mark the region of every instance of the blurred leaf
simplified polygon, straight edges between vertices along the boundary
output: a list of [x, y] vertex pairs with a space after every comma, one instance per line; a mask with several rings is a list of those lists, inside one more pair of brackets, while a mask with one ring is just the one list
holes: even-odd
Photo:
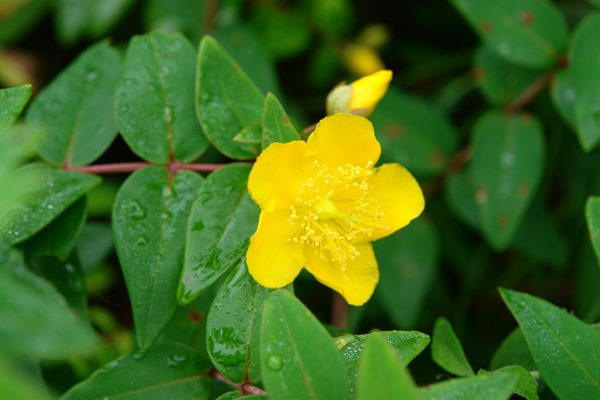
[[104, 41], [88, 48], [52, 81], [33, 101], [26, 117], [27, 122], [43, 134], [37, 148], [40, 155], [49, 162], [55, 165], [83, 166], [93, 162], [107, 149], [117, 134], [113, 111], [114, 92], [120, 67], [120, 57], [118, 52]]
[[387, 331], [361, 335], [357, 335], [347, 334], [336, 336], [333, 339], [340, 352], [345, 363], [350, 386], [350, 398], [354, 399], [356, 395], [356, 386], [359, 379], [359, 360], [365, 349], [365, 343], [371, 336], [380, 336], [386, 340], [393, 347], [398, 358], [403, 366], [407, 365], [429, 344], [430, 340], [429, 336], [420, 332], [392, 331]]
[[87, 379], [74, 387], [62, 396], [60, 400], [91, 400], [102, 399], [106, 400], [119, 399], [129, 400], [172, 399], [182, 400], [205, 399], [209, 397], [211, 389], [211, 380], [201, 375], [208, 367], [196, 353], [189, 347], [173, 343], [160, 343], [145, 351], [126, 355], [113, 361], [97, 371]]
[[478, 376], [489, 376], [493, 374], [508, 374], [517, 377], [517, 384], [514, 393], [529, 400], [538, 400], [537, 389], [538, 386], [536, 381], [528, 370], [522, 367], [512, 365], [514, 366], [509, 366], [490, 372], [483, 370], [478, 371]]
[[586, 206], [586, 216], [588, 228], [589, 229], [591, 242], [598, 258], [600, 259], [600, 197], [596, 196], [590, 196], [587, 201]]
[[113, 29], [125, 15], [137, 0], [94, 0], [92, 5], [88, 10], [88, 18], [87, 29], [88, 37], [93, 40], [97, 39], [110, 33]]
[[153, 343], [172, 317], [177, 307], [177, 285], [181, 272], [186, 226], [193, 200], [202, 182], [200, 175], [190, 171], [179, 171], [171, 177], [166, 167], [158, 166], [151, 166], [137, 171], [126, 180], [119, 193], [114, 207], [113, 232], [116, 247], [131, 301], [138, 342], [141, 348], [147, 348]]
[[223, 394], [216, 399], [219, 400], [233, 400], [242, 397], [242, 395], [240, 391], [232, 391]]
[[326, 35], [337, 36], [347, 33], [352, 26], [354, 21], [354, 13], [353, 4], [348, 0], [309, 0], [311, 18], [314, 19], [318, 26]]
[[11, 354], [18, 354], [44, 358], [62, 358], [66, 353], [79, 352], [90, 349], [97, 341], [91, 329], [77, 321], [64, 299], [51, 284], [29, 271], [24, 265], [22, 260], [5, 245], [0, 244], [0, 312], [0, 352]]
[[262, 134], [262, 150], [266, 149], [270, 144], [276, 142], [281, 143], [285, 143], [296, 140], [302, 140], [296, 131], [281, 104], [277, 98], [272, 93], [268, 93], [265, 100], [262, 122], [263, 131]]
[[474, 77], [484, 95], [489, 102], [496, 105], [506, 105], [513, 101], [530, 85], [542, 74], [542, 72], [517, 65], [511, 63], [499, 56], [491, 49], [487, 46], [483, 46], [477, 53], [475, 57], [474, 70]]
[[111, 225], [107, 223], [93, 222], [89, 222], [84, 225], [76, 246], [76, 250], [84, 275], [101, 264], [108, 256], [114, 247]]
[[253, 383], [261, 382], [259, 351], [259, 338], [263, 304], [271, 291], [257, 283], [248, 272], [245, 260], [242, 260], [225, 281], [214, 301], [209, 314], [206, 328], [208, 351], [214, 365], [225, 377], [234, 382], [240, 383], [248, 380]]
[[420, 398], [415, 385], [394, 349], [387, 343], [383, 337], [375, 335], [370, 335], [370, 337], [366, 342], [364, 351], [361, 358], [357, 391], [357, 399], [365, 400], [402, 398], [404, 400], [419, 400]]
[[348, 385], [343, 361], [341, 356], [326, 330], [302, 303], [286, 290], [276, 290], [270, 294], [264, 306], [260, 337], [260, 359], [263, 380], [270, 399], [274, 400], [295, 399], [303, 399], [344, 400], [348, 399]]
[[85, 195], [71, 205], [49, 224], [40, 231], [35, 234], [24, 243], [24, 252], [27, 260], [31, 260], [37, 257], [44, 256], [55, 256], [62, 261], [65, 261], [73, 251], [86, 219], [87, 199]]
[[489, 400], [508, 400], [517, 384], [517, 377], [507, 374], [499, 374], [495, 375], [487, 375], [468, 378], [451, 379], [443, 382], [425, 386], [419, 389], [419, 394], [422, 400], [478, 400], [482, 399]]
[[370, 119], [373, 123], [377, 137], [382, 147], [382, 162], [398, 162], [415, 174], [426, 176], [431, 176], [442, 171], [447, 165], [457, 146], [458, 133], [444, 114], [434, 106], [423, 100], [390, 88], [377, 107]]
[[[401, 230], [374, 243], [374, 248], [376, 253], [380, 271], [380, 278], [379, 283], [375, 291], [375, 295], [391, 318], [395, 325], [402, 328], [411, 328], [415, 326], [420, 315], [422, 306], [436, 271], [438, 264], [439, 245], [434, 226], [420, 218]], [[402, 307], [397, 306], [402, 303]]]
[[552, 100], [554, 105], [563, 119], [573, 130], [577, 132], [576, 109], [578, 100], [578, 96], [573, 85], [572, 79], [568, 71], [558, 71], [554, 76], [550, 86]]
[[256, 230], [260, 209], [249, 196], [247, 190], [247, 180], [251, 167], [246, 164], [232, 164], [211, 173], [196, 196], [188, 222], [185, 256], [182, 274], [177, 293], [177, 299], [180, 304], [187, 304], [211, 285], [231, 267], [245, 253], [250, 237]]
[[273, 59], [281, 59], [293, 57], [303, 51], [311, 42], [309, 23], [305, 15], [297, 9], [277, 9], [273, 7], [254, 7], [252, 17], [252, 27]]
[[537, 367], [534, 361], [522, 331], [520, 328], [515, 328], [504, 340], [493, 356], [490, 365], [490, 370], [495, 370], [512, 365], [518, 365], [530, 371], [536, 371]]
[[0, 45], [9, 45], [19, 40], [30, 30], [36, 26], [40, 19], [42, 19], [49, 5], [49, 0], [33, 0], [25, 2], [17, 2], [16, 8], [11, 10], [10, 1], [5, 9], [0, 11]]
[[600, 345], [600, 333], [565, 311], [539, 298], [523, 293], [500, 288], [500, 292], [504, 301], [519, 323], [541, 374], [545, 381], [559, 399], [564, 400], [573, 399], [573, 393], [577, 393], [579, 397], [589, 399], [600, 398], [600, 358], [596, 356]]
[[473, 152], [470, 164], [470, 170], [476, 190], [476, 199], [480, 210], [484, 235], [490, 244], [497, 250], [502, 250], [509, 245], [518, 229], [532, 197], [536, 192], [543, 172], [545, 147], [542, 129], [537, 119], [529, 115], [507, 115], [499, 112], [491, 111], [480, 117], [473, 130], [472, 144]]
[[594, 6], [599, 7], [600, 7], [600, 0], [587, 0], [588, 2], [589, 3]]
[[585, 322], [591, 323], [600, 320], [600, 292], [598, 288], [600, 284], [600, 270], [597, 256], [592, 248], [591, 243], [583, 242], [576, 259], [577, 270], [576, 275], [577, 284], [574, 293], [576, 315]]
[[194, 94], [195, 50], [186, 38], [179, 34], [167, 34], [162, 31], [155, 31], [146, 35], [134, 36], [130, 42], [116, 90], [115, 113], [121, 133], [133, 151], [143, 159], [157, 163], [167, 163], [172, 158], [185, 163], [194, 160], [207, 148], [208, 142], [204, 136], [195, 115]]
[[35, 183], [35, 191], [31, 189], [27, 198], [18, 204], [8, 215], [7, 219], [0, 228], [2, 235], [9, 243], [14, 244], [27, 239], [47, 225], [78, 199], [92, 188], [100, 183], [100, 177], [93, 175], [66, 171], [41, 164], [30, 164], [14, 172], [17, 179], [30, 180]]
[[262, 141], [263, 128], [262, 120], [258, 120], [253, 123], [249, 125], [233, 137], [234, 141], [245, 143], [259, 144], [260, 145]]
[[447, 202], [457, 216], [468, 225], [472, 228], [479, 231], [481, 228], [481, 217], [475, 197], [475, 191], [471, 175], [468, 170], [463, 170], [449, 176], [445, 185], [445, 197]]
[[460, 376], [473, 376], [474, 373], [464, 353], [463, 349], [448, 320], [440, 316], [436, 321], [434, 328], [431, 351], [433, 360], [441, 367], [453, 374]]
[[336, 77], [336, 73], [340, 65], [340, 56], [336, 53], [334, 44], [327, 42], [316, 44], [316, 46], [309, 55], [309, 62], [305, 79], [312, 87], [325, 89], [329, 87]]
[[198, 59], [196, 90], [196, 111], [200, 122], [205, 133], [218, 150], [229, 157], [241, 159], [250, 159], [257, 156], [257, 149], [253, 146], [245, 143], [235, 142], [231, 139], [239, 132], [262, 117], [264, 98], [256, 86], [240, 68], [223, 50], [213, 38], [206, 36], [201, 41]]
[[36, 382], [30, 377], [17, 370], [5, 359], [0, 359], [0, 392], [5, 399], [16, 400], [48, 400], [52, 399], [46, 388], [41, 384], [44, 381]]
[[591, 13], [588, 17], [578, 24], [573, 36], [569, 67], [570, 71], [569, 75], [576, 93], [575, 116], [578, 136], [581, 146], [585, 151], [589, 151], [600, 142], [600, 75], [596, 72], [600, 66], [600, 44], [597, 39], [600, 34], [600, 13]]
[[486, 44], [499, 55], [514, 63], [534, 68], [546, 68], [552, 66], [566, 49], [568, 37], [568, 27], [564, 17], [558, 8], [553, 2], [545, 0], [505, 0], [501, 2], [493, 0], [450, 0]]
[[180, 32], [184, 34], [195, 43], [199, 42], [202, 32], [202, 24], [205, 5], [205, 0], [198, 0], [194, 1], [184, 0], [149, 0], [145, 2], [144, 16], [145, 26], [147, 31], [159, 28], [171, 33]]
[[14, 123], [29, 100], [32, 92], [32, 85], [23, 85], [21, 86], [4, 89], [0, 89], [0, 134], [2, 134]]

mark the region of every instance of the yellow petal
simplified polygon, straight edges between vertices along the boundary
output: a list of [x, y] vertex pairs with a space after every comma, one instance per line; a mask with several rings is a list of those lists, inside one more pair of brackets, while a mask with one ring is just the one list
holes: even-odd
[[288, 210], [280, 210], [270, 213], [261, 212], [257, 231], [250, 240], [250, 244], [246, 256], [246, 260], [249, 272], [258, 283], [265, 287], [273, 289], [283, 287], [293, 282], [303, 267], [305, 262], [302, 253], [302, 245], [289, 241], [297, 228], [291, 225], [287, 220], [290, 214]]
[[375, 72], [384, 68], [383, 63], [378, 53], [369, 46], [361, 44], [351, 44], [344, 49], [343, 58], [349, 71], [356, 76], [364, 76], [375, 73]]
[[352, 260], [348, 260], [345, 266], [346, 270], [342, 272], [342, 266], [338, 263], [328, 259], [321, 259], [310, 246], [305, 249], [306, 263], [305, 268], [314, 275], [317, 280], [333, 289], [341, 294], [349, 304], [357, 306], [362, 305], [369, 300], [379, 279], [379, 273], [374, 253], [370, 243], [362, 243], [357, 246], [360, 256]]
[[330, 172], [335, 173], [338, 167], [342, 167], [349, 163], [356, 166], [365, 167], [368, 162], [376, 163], [381, 153], [381, 147], [375, 136], [374, 130], [370, 121], [363, 117], [347, 114], [335, 114], [320, 121], [315, 130], [308, 139], [306, 147], [305, 160], [305, 165], [309, 167], [316, 161], [328, 167]]
[[298, 195], [299, 189], [299, 183], [304, 182], [306, 178], [302, 166], [302, 159], [307, 144], [302, 141], [293, 141], [288, 143], [273, 143], [265, 149], [257, 159], [250, 173], [248, 183], [248, 189], [251, 196], [264, 212], [271, 212], [278, 209], [288, 209]]
[[405, 226], [412, 220], [419, 216], [423, 210], [425, 205], [422, 191], [419, 185], [413, 176], [402, 166], [395, 163], [385, 164], [375, 170], [376, 172], [369, 180], [371, 187], [369, 191], [369, 196], [375, 199], [381, 207], [380, 210], [383, 214], [383, 219], [388, 228], [373, 232], [373, 236], [368, 240], [373, 241], [386, 236]]
[[387, 91], [392, 77], [392, 71], [388, 70], [381, 70], [373, 74], [364, 77], [350, 84], [353, 90], [348, 110], [366, 110], [366, 112], [360, 114], [366, 117], [369, 116], [375, 107]]

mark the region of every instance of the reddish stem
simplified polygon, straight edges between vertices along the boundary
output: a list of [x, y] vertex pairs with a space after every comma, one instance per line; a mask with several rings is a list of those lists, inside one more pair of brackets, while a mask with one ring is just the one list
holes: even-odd
[[[146, 162], [132, 162], [128, 163], [120, 163], [106, 164], [92, 165], [80, 167], [70, 167], [66, 166], [63, 168], [70, 171], [87, 173], [102, 174], [117, 173], [132, 172], [137, 170], [154, 164]], [[174, 163], [169, 165], [170, 170], [176, 170], [180, 169], [198, 171], [214, 171], [228, 164], [180, 164]]]
[[341, 294], [334, 292], [332, 311], [332, 316], [331, 323], [335, 326], [342, 329], [347, 329], [348, 309], [348, 304]]
[[237, 384], [229, 380], [216, 370], [212, 370], [210, 374], [212, 377], [234, 387], [238, 388], [242, 393], [243, 395], [247, 394], [258, 395], [268, 395], [265, 391], [252, 385], [248, 383]]

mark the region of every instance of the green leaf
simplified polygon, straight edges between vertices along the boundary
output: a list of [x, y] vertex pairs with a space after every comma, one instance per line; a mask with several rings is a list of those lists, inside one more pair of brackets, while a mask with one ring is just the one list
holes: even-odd
[[575, 392], [579, 398], [592, 399], [600, 399], [600, 358], [596, 355], [600, 347], [600, 333], [567, 312], [539, 298], [523, 293], [501, 288], [500, 292], [504, 301], [517, 320], [522, 329], [534, 359], [544, 380], [560, 400], [572, 399]]
[[17, 369], [9, 362], [5, 359], [0, 359], [0, 388], [4, 397], [4, 398], [12, 400], [29, 400], [33, 399], [38, 400], [51, 400], [52, 398], [45, 387], [43, 385], [41, 379], [38, 383], [33, 379]]
[[245, 252], [249, 243], [249, 239], [256, 230], [260, 210], [248, 194], [246, 186], [251, 167], [246, 164], [231, 164], [212, 173], [199, 191], [192, 208], [191, 215], [188, 221], [184, 264], [177, 295], [180, 304], [188, 303], [216, 281], [221, 276], [228, 271]]
[[32, 85], [24, 85], [5, 89], [0, 89], [0, 135], [13, 124], [31, 97], [32, 89]]
[[478, 120], [474, 128], [472, 142], [473, 152], [470, 164], [470, 171], [476, 190], [476, 198], [481, 215], [483, 232], [489, 243], [497, 250], [502, 250], [509, 245], [518, 229], [529, 204], [537, 189], [543, 173], [545, 148], [542, 129], [536, 118], [525, 114], [508, 115], [493, 111], [485, 114]]
[[474, 185], [471, 175], [468, 170], [463, 170], [449, 176], [445, 185], [445, 197], [447, 202], [455, 214], [463, 221], [472, 228], [477, 230], [481, 230], [481, 215], [476, 201]]
[[181, 271], [183, 256], [186, 223], [189, 216], [193, 200], [202, 182], [202, 178], [194, 172], [180, 170], [171, 178], [166, 167], [151, 166], [137, 171], [126, 180], [118, 194], [114, 207], [113, 224], [113, 232], [117, 251], [131, 300], [138, 342], [141, 348], [147, 348], [152, 344], [167, 324], [177, 308], [177, 285]]
[[590, 196], [587, 201], [586, 206], [586, 217], [592, 245], [598, 258], [600, 259], [600, 197], [596, 196]]
[[578, 25], [573, 37], [569, 66], [570, 70], [569, 75], [578, 98], [575, 104], [575, 116], [577, 132], [581, 146], [585, 151], [589, 151], [600, 143], [600, 75], [595, 72], [600, 66], [600, 44], [597, 39], [600, 34], [600, 13], [592, 13]]
[[538, 385], [530, 372], [526, 369], [522, 367], [512, 365], [514, 366], [509, 366], [490, 372], [483, 370], [478, 371], [478, 376], [488, 376], [494, 374], [507, 374], [515, 376], [517, 379], [517, 385], [513, 392], [529, 400], [538, 400], [537, 389]]
[[441, 317], [436, 320], [434, 328], [431, 351], [433, 360], [441, 367], [453, 374], [460, 376], [473, 376], [474, 373], [465, 355], [461, 345], [453, 330], [451, 325], [447, 319]]
[[420, 400], [508, 400], [517, 384], [517, 377], [509, 374], [498, 374], [496, 375], [487, 375], [468, 378], [464, 378], [454, 379], [443, 382], [425, 386], [419, 389]]
[[14, 244], [22, 241], [30, 237], [47, 225], [78, 199], [95, 186], [99, 184], [101, 180], [98, 176], [87, 174], [66, 171], [41, 164], [30, 164], [14, 172], [16, 178], [35, 182], [35, 190], [30, 190], [29, 196], [8, 214], [7, 219], [0, 228], [1, 234], [9, 243]]
[[546, 68], [552, 66], [566, 49], [568, 37], [568, 28], [565, 18], [556, 5], [546, 0], [507, 0], [500, 2], [493, 0], [450, 0], [486, 44], [498, 54], [509, 61], [525, 66], [535, 68]]
[[28, 123], [41, 131], [42, 137], [38, 144], [38, 151], [43, 158], [55, 165], [80, 166], [90, 164], [106, 150], [117, 134], [117, 129], [113, 114], [114, 93], [120, 66], [120, 57], [118, 52], [105, 41], [88, 48], [71, 64], [56, 77], [33, 101], [26, 117]]
[[401, 397], [404, 400], [419, 400], [420, 398], [415, 385], [407, 371], [402, 364], [397, 354], [391, 346], [381, 336], [371, 335], [365, 345], [365, 349], [362, 355], [359, 370], [359, 375], [357, 391], [357, 399], [363, 400], [386, 399], [392, 399]]
[[530, 371], [536, 371], [537, 367], [534, 361], [522, 331], [520, 328], [516, 328], [508, 335], [493, 355], [490, 365], [490, 369], [494, 370], [512, 365], [518, 365]]
[[70, 206], [47, 226], [43, 229], [35, 234], [24, 243], [24, 252], [27, 260], [31, 260], [37, 257], [44, 256], [55, 256], [62, 261], [66, 260], [73, 250], [86, 220], [87, 198], [83, 196]]
[[[427, 221], [419, 219], [397, 232], [374, 243], [374, 247], [380, 270], [380, 278], [379, 283], [375, 291], [375, 295], [391, 318], [395, 325], [402, 328], [409, 328], [414, 327], [421, 313], [422, 306], [438, 266], [439, 246], [438, 239], [433, 226]], [[402, 303], [402, 307], [397, 306]]]
[[257, 120], [257, 121], [249, 125], [234, 136], [233, 140], [238, 142], [256, 144], [260, 145], [262, 141], [263, 129], [262, 124], [262, 120]]
[[[87, 29], [88, 37], [94, 40], [102, 37], [110, 33], [118, 24], [132, 7], [137, 0], [94, 0], [91, 7], [88, 8], [88, 14]], [[77, 0], [80, 4], [82, 0]]]
[[377, 107], [370, 119], [373, 123], [377, 137], [382, 147], [382, 162], [398, 162], [414, 173], [426, 176], [432, 176], [442, 171], [447, 165], [457, 146], [458, 133], [444, 113], [431, 104], [419, 98], [401, 92], [393, 88], [390, 88]]
[[600, 0], [587, 0], [590, 4], [596, 7], [600, 7]]
[[576, 128], [577, 124], [576, 117], [576, 109], [578, 101], [578, 95], [573, 85], [572, 79], [568, 71], [557, 71], [551, 83], [551, 97], [554, 105], [563, 119], [574, 131], [578, 132]]
[[538, 70], [535, 70], [510, 63], [503, 58], [499, 56], [491, 49], [487, 46], [483, 46], [477, 53], [475, 57], [474, 70], [475, 81], [486, 98], [490, 103], [497, 105], [506, 105], [513, 101], [530, 85], [543, 73]]
[[114, 245], [112, 235], [112, 230], [109, 223], [93, 222], [88, 222], [83, 228], [76, 245], [76, 251], [81, 265], [82, 271], [86, 274], [104, 262], [113, 249]]
[[245, 260], [242, 260], [226, 280], [215, 298], [208, 317], [206, 332], [207, 332], [207, 345], [210, 357], [215, 366], [225, 377], [234, 382], [240, 383], [247, 379], [253, 383], [261, 382], [259, 352], [260, 325], [262, 313], [262, 307], [271, 290], [265, 288], [256, 282], [248, 272]]
[[201, 40], [197, 66], [196, 97], [196, 113], [206, 135], [216, 148], [224, 154], [232, 158], [243, 159], [250, 159], [256, 157], [258, 153], [256, 148], [252, 145], [233, 141], [233, 137], [244, 128], [262, 117], [264, 98], [260, 91], [234, 61], [223, 50], [213, 38], [206, 36]]
[[209, 367], [191, 348], [173, 343], [159, 343], [146, 351], [125, 355], [111, 362], [97, 371], [87, 379], [72, 388], [59, 399], [64, 400], [111, 400], [115, 399], [124, 400], [170, 399], [184, 400], [203, 399], [209, 398], [212, 384], [210, 379], [200, 375]]
[[96, 338], [91, 330], [75, 318], [64, 299], [51, 284], [28, 270], [19, 257], [5, 245], [0, 245], [0, 303], [0, 352], [10, 354], [18, 354], [44, 358], [63, 358], [66, 353], [80, 352], [89, 349], [96, 344]]
[[2, 29], [0, 29], [0, 45], [6, 46], [18, 41], [25, 34], [33, 28], [35, 27], [39, 20], [43, 18], [49, 5], [50, 1], [48, 0], [34, 0], [26, 2], [16, 2], [17, 7], [11, 15], [5, 15], [2, 21]]
[[311, 44], [311, 38], [309, 22], [304, 13], [296, 12], [288, 10], [269, 7], [254, 7], [252, 10], [252, 26], [267, 50], [273, 59], [281, 59], [293, 57], [302, 51]]
[[309, 0], [311, 16], [314, 20], [319, 28], [327, 35], [331, 35], [335, 37], [347, 33], [350, 28], [353, 24], [354, 16], [354, 9], [352, 3], [348, 0]]
[[281, 104], [277, 98], [272, 93], [268, 93], [265, 99], [264, 109], [262, 121], [263, 132], [262, 133], [262, 150], [266, 149], [273, 142], [284, 143], [301, 139], [291, 122]]
[[242, 395], [240, 391], [232, 391], [223, 394], [216, 399], [219, 400], [233, 400], [242, 397]]
[[420, 332], [392, 331], [386, 331], [363, 335], [359, 335], [345, 334], [334, 337], [334, 341], [340, 352], [346, 365], [346, 369], [349, 380], [350, 388], [350, 399], [355, 398], [356, 391], [356, 387], [359, 377], [359, 360], [365, 348], [365, 343], [371, 336], [381, 336], [394, 348], [395, 352], [403, 366], [407, 365], [429, 344], [430, 340], [429, 336]]
[[286, 290], [276, 290], [270, 294], [264, 306], [260, 337], [260, 359], [263, 379], [269, 398], [273, 400], [293, 399], [332, 399], [343, 400], [348, 399], [349, 391], [343, 360], [326, 330], [302, 303]]
[[200, 39], [202, 31], [202, 24], [204, 20], [204, 0], [199, 0], [190, 2], [189, 0], [149, 0], [145, 2], [144, 14], [143, 12], [146, 31], [150, 31], [154, 29], [159, 28], [171, 33], [180, 32], [192, 39], [193, 43], [197, 43]]
[[143, 159], [157, 163], [167, 163], [172, 158], [185, 163], [194, 160], [207, 148], [208, 143], [195, 116], [194, 95], [195, 50], [186, 38], [180, 34], [167, 34], [161, 31], [155, 31], [149, 34], [135, 36], [131, 39], [116, 90], [115, 112], [119, 128], [124, 138], [133, 151]]

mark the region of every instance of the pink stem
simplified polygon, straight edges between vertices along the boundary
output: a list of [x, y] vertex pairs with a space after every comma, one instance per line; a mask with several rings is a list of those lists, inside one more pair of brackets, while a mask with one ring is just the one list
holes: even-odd
[[[121, 163], [105, 164], [93, 165], [78, 167], [65, 167], [66, 170], [78, 172], [101, 174], [131, 172], [154, 164], [146, 162], [130, 162], [128, 163]], [[180, 164], [174, 163], [168, 165], [172, 169], [178, 169], [198, 171], [214, 171], [228, 164]]]

